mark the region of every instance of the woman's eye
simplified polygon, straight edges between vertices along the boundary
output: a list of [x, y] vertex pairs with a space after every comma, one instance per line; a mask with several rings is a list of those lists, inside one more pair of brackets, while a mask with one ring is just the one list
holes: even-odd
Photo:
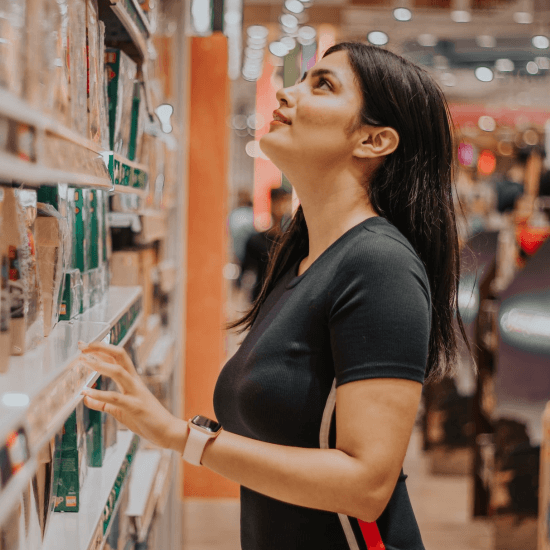
[[317, 83], [316, 87], [320, 87], [325, 84], [328, 86], [328, 89], [331, 89], [331, 85], [330, 84], [326, 79], [322, 78], [320, 78]]

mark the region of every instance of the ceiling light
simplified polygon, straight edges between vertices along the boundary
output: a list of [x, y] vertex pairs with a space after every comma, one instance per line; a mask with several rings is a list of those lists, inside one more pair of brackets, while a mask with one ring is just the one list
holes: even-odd
[[282, 57], [286, 56], [289, 52], [288, 48], [281, 42], [279, 41], [273, 41], [269, 46], [269, 51], [274, 55], [277, 57]]
[[546, 57], [536, 57], [535, 60], [536, 63], [541, 70], [546, 70], [550, 69], [550, 58]]
[[254, 25], [247, 28], [247, 33], [250, 38], [258, 40], [266, 40], [268, 35], [268, 30], [265, 26], [259, 25]]
[[533, 75], [538, 73], [539, 72], [539, 68], [537, 64], [533, 61], [529, 61], [526, 65], [526, 69], [528, 73]]
[[519, 24], [529, 24], [533, 23], [534, 4], [533, 0], [519, 0], [516, 6], [516, 10], [513, 15], [514, 21]]
[[310, 26], [302, 26], [298, 31], [297, 38], [298, 42], [302, 45], [309, 45], [314, 43], [317, 34], [315, 29]]
[[483, 82], [488, 82], [492, 81], [494, 77], [493, 72], [489, 67], [483, 67], [483, 66], [475, 69], [475, 75], [477, 79]]
[[412, 12], [407, 8], [400, 7], [402, 8], [397, 8], [393, 10], [393, 15], [396, 20], [404, 22], [409, 21], [412, 19]]
[[296, 45], [296, 40], [289, 36], [287, 36], [280, 39], [281, 44], [282, 43], [288, 48], [289, 52], [295, 49]]
[[457, 82], [457, 79], [455, 75], [449, 72], [446, 72], [442, 74], [440, 78], [442, 82], [445, 86], [452, 87], [456, 86]]
[[298, 0], [286, 0], [284, 4], [285, 8], [290, 12], [295, 14], [299, 14], [303, 12], [305, 8], [303, 4]]
[[491, 132], [495, 130], [496, 126], [496, 122], [495, 121], [492, 117], [485, 115], [480, 117], [478, 121], [478, 125], [480, 129], [487, 132]]
[[370, 31], [372, 32], [368, 33], [367, 38], [370, 43], [374, 45], [382, 46], [388, 43], [389, 39], [387, 34], [381, 31]]
[[451, 0], [451, 11], [450, 16], [453, 21], [459, 23], [466, 23], [471, 21], [471, 0]]
[[432, 34], [421, 34], [420, 36], [419, 34], [417, 41], [419, 45], [426, 47], [433, 47], [437, 45], [438, 40], [436, 36]]
[[294, 29], [298, 27], [298, 21], [297, 17], [291, 14], [282, 14], [279, 18], [280, 23], [285, 27], [286, 27], [290, 29]]
[[497, 59], [495, 63], [495, 67], [498, 71], [503, 72], [509, 72], [514, 70], [514, 64], [512, 60], [504, 58], [500, 59]]
[[550, 40], [545, 36], [541, 35], [537, 35], [532, 38], [532, 44], [535, 48], [540, 49], [547, 49], [550, 45]]
[[492, 48], [496, 47], [496, 39], [494, 36], [488, 35], [481, 35], [476, 37], [476, 42], [479, 47], [488, 48]]
[[461, 23], [467, 23], [471, 21], [471, 15], [469, 11], [461, 10], [456, 10], [451, 12], [451, 18], [454, 22]]

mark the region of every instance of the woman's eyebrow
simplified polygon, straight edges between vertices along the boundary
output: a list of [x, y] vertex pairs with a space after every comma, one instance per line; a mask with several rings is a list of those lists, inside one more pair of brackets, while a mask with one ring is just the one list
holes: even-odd
[[[312, 77], [325, 75], [329, 75], [336, 79], [339, 84], [340, 82], [336, 75], [332, 70], [328, 69], [319, 68], [312, 71], [311, 75]], [[300, 83], [304, 81], [309, 73], [307, 70], [302, 77], [300, 81]]]

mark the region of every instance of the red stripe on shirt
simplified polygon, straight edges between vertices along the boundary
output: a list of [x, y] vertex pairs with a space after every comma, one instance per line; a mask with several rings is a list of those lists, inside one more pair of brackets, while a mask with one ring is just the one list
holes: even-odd
[[358, 522], [362, 532], [364, 540], [367, 546], [368, 550], [385, 550], [385, 546], [382, 541], [376, 522], [365, 522], [359, 519], [358, 518]]

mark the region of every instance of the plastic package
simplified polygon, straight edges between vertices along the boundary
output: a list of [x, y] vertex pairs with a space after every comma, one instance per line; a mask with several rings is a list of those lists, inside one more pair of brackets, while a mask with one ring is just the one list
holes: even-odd
[[83, 288], [81, 272], [77, 269], [73, 268], [68, 270], [65, 274], [63, 289], [63, 294], [60, 307], [59, 320], [69, 320], [75, 317], [79, 314], [82, 301]]
[[73, 129], [78, 132], [83, 136], [87, 136], [88, 123], [87, 110], [87, 93], [86, 86], [87, 82], [86, 59], [86, 0], [72, 0], [68, 3], [69, 11], [69, 54], [70, 88], [71, 118], [73, 125]]
[[134, 86], [132, 112], [131, 131], [128, 152], [128, 159], [140, 162], [142, 157], [142, 148], [145, 119], [147, 115], [146, 112], [146, 103], [143, 83], [139, 81], [135, 81]]
[[107, 73], [108, 67], [104, 65], [105, 53], [105, 25], [103, 21], [99, 21], [99, 54], [98, 58], [99, 62], [98, 71], [98, 99], [100, 123], [100, 135], [102, 147], [107, 150], [110, 149], [109, 118], [109, 108], [107, 86]]
[[137, 65], [123, 51], [108, 47], [105, 51], [105, 62], [108, 67], [109, 122], [111, 143], [111, 150], [127, 157], [130, 138], [134, 83], [137, 72]]
[[44, 311], [44, 336], [48, 336], [50, 332], [58, 321], [63, 293], [63, 276], [67, 268], [70, 258], [70, 250], [67, 244], [67, 238], [68, 228], [66, 219], [49, 204], [38, 203], [38, 216], [36, 221], [37, 245], [37, 256], [41, 295]]
[[10, 298], [11, 306], [11, 355], [23, 355], [25, 351], [37, 345], [43, 337], [43, 325], [42, 306], [39, 296], [39, 288], [36, 257], [34, 228], [37, 202], [36, 191], [20, 189], [5, 188], [4, 199], [5, 198], [2, 234], [8, 244]]
[[25, 0], [0, 0], [0, 86], [8, 90], [18, 96], [22, 96], [24, 74], [22, 70], [24, 57], [24, 32], [26, 4]]
[[100, 98], [99, 80], [100, 70], [99, 63], [101, 59], [99, 42], [100, 38], [100, 31], [98, 21], [98, 9], [97, 0], [87, 0], [86, 6], [87, 28], [87, 102], [89, 122], [89, 137], [95, 142], [100, 143], [101, 137]]

